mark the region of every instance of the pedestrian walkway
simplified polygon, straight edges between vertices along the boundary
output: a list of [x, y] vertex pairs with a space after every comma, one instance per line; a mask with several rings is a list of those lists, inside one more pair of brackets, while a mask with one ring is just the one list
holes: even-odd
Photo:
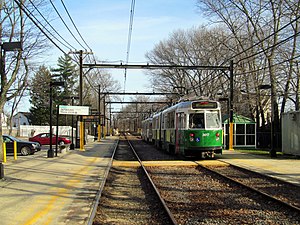
[[107, 139], [100, 142], [94, 142], [93, 145], [85, 145], [85, 151], [73, 150], [54, 158], [47, 158], [47, 151], [31, 156], [25, 157], [17, 161], [10, 161], [4, 165], [5, 178], [0, 181], [0, 225], [54, 224], [56, 225], [65, 224], [86, 224], [92, 209], [93, 203], [106, 170], [116, 139]]
[[235, 165], [243, 167], [247, 169], [253, 170], [257, 172], [265, 174], [269, 176], [277, 178], [294, 184], [300, 186], [300, 159], [294, 159], [272, 158], [268, 157], [270, 156], [265, 156], [255, 155], [243, 153], [236, 151], [232, 151], [224, 150], [222, 155], [216, 157], [225, 162]]

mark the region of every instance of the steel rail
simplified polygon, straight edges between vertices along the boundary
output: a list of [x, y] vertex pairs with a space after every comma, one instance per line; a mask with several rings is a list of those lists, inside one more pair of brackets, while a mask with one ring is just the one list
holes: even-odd
[[[198, 164], [198, 166], [211, 172], [227, 179], [234, 183], [235, 183], [249, 190], [259, 194], [269, 199], [285, 206], [291, 209], [300, 213], [300, 208], [283, 201], [277, 198], [259, 190], [255, 188], [249, 186], [239, 181], [229, 177], [214, 170], [200, 164], [195, 161], [196, 164]], [[260, 175], [262, 175], [261, 173]]]
[[162, 204], [164, 208], [167, 213], [170, 220], [174, 225], [176, 225], [178, 224], [163, 198], [161, 196], [157, 188], [154, 183], [145, 167], [139, 157], [130, 141], [128, 140], [126, 136], [125, 137], [128, 142], [128, 143], [136, 157], [140, 164], [143, 170], [152, 186], [152, 187], [156, 193]]
[[270, 175], [264, 174], [262, 174], [256, 171], [252, 170], [242, 167], [220, 160], [221, 161], [230, 165], [231, 167], [236, 168], [243, 171], [248, 172], [254, 173], [254, 174], [267, 177], [268, 179], [273, 180], [280, 183], [285, 184], [287, 184], [295, 187], [298, 188], [300, 187], [299, 185], [294, 183], [288, 182], [285, 181], [281, 179]]
[[119, 140], [117, 140], [117, 141], [113, 147], [113, 152], [107, 167], [105, 172], [104, 177], [102, 181], [99, 186], [99, 187], [95, 200], [92, 205], [92, 210], [89, 216], [89, 218], [87, 222], [87, 225], [92, 225], [95, 218], [98, 206], [103, 190], [105, 186], [108, 175], [110, 170], [112, 166], [112, 165], [116, 150], [119, 144]]

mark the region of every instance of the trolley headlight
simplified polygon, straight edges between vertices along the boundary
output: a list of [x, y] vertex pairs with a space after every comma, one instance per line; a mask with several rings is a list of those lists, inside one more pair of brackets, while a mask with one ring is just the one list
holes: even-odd
[[195, 134], [193, 133], [191, 133], [189, 134], [190, 138], [190, 142], [193, 142], [194, 140]]
[[216, 134], [216, 140], [217, 142], [220, 138], [220, 133], [218, 131]]

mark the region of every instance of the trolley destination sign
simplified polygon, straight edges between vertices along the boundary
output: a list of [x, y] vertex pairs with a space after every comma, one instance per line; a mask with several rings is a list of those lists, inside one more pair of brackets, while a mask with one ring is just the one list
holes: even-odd
[[59, 114], [70, 115], [89, 115], [89, 111], [90, 111], [88, 106], [73, 106], [63, 105], [59, 105]]

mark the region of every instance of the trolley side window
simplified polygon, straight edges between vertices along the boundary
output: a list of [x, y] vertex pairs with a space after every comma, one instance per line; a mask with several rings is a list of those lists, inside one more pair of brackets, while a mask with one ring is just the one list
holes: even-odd
[[206, 128], [219, 128], [221, 127], [221, 123], [220, 116], [218, 111], [214, 111], [216, 112], [206, 112]]
[[189, 127], [192, 128], [203, 128], [205, 127], [204, 122], [204, 113], [191, 113], [189, 116]]

